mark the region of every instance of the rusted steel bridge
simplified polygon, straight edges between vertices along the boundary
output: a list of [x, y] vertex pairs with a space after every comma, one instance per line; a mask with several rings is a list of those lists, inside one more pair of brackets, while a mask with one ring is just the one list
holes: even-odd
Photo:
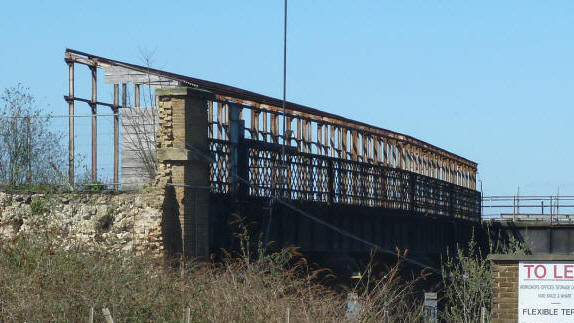
[[[226, 229], [230, 213], [239, 213], [249, 216], [259, 223], [258, 230], [280, 245], [297, 245], [310, 252], [363, 252], [376, 245], [382, 249], [409, 248], [421, 259], [436, 256], [448, 246], [468, 239], [473, 229], [480, 224], [480, 193], [476, 191], [476, 163], [416, 138], [287, 101], [284, 109], [280, 100], [230, 86], [114, 60], [68, 49], [65, 54], [70, 76], [70, 92], [65, 98], [69, 104], [70, 122], [70, 178], [73, 182], [75, 102], [87, 103], [92, 113], [92, 177], [97, 180], [97, 108], [111, 109], [114, 114], [114, 189], [120, 189], [120, 109], [139, 108], [141, 86], [152, 88], [186, 87], [195, 90], [207, 117], [207, 150], [188, 144], [182, 148], [199, 154], [209, 161], [209, 192], [210, 197], [209, 224], [209, 250], [229, 246], [230, 229]], [[92, 82], [92, 98], [74, 97], [75, 64], [88, 65]], [[97, 69], [105, 70], [106, 82], [114, 85], [114, 103], [98, 102]], [[133, 87], [134, 107], [128, 106], [125, 99], [127, 86]], [[119, 105], [120, 85], [123, 99]]]

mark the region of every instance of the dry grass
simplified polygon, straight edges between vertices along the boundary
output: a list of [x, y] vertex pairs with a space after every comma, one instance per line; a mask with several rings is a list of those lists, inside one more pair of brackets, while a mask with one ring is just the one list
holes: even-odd
[[[0, 243], [0, 322], [77, 322], [87, 320], [90, 307], [95, 307], [96, 322], [103, 322], [102, 307], [109, 307], [116, 322], [182, 322], [185, 307], [190, 307], [192, 322], [285, 322], [286, 308], [290, 309], [290, 322], [345, 322], [346, 295], [334, 291], [317, 282], [320, 276], [325, 277], [324, 270], [311, 271], [302, 257], [295, 261], [293, 249], [269, 255], [260, 254], [253, 260], [243, 257], [231, 257], [220, 264], [180, 264], [177, 269], [150, 257], [135, 256], [79, 245], [66, 249], [59, 247], [51, 234], [44, 233], [28, 236], [21, 236], [11, 241]], [[381, 322], [386, 309], [389, 321], [416, 321], [420, 319], [420, 304], [412, 301], [413, 291], [412, 284], [403, 282], [398, 276], [398, 270], [394, 269], [378, 279], [371, 275], [367, 284], [359, 283], [356, 288], [361, 304], [360, 316], [357, 321], [366, 322]]]
[[401, 261], [407, 256], [408, 251], [401, 252], [397, 249], [397, 261], [395, 265], [382, 271], [374, 271], [375, 265], [373, 262], [375, 258], [374, 252], [371, 252], [370, 262], [365, 266], [366, 270], [363, 276], [357, 283], [354, 290], [358, 295], [361, 302], [360, 321], [365, 322], [422, 322], [423, 318], [423, 301], [421, 291], [417, 286], [418, 283], [430, 276], [429, 272], [422, 270], [419, 275], [409, 280], [405, 280], [401, 271]]

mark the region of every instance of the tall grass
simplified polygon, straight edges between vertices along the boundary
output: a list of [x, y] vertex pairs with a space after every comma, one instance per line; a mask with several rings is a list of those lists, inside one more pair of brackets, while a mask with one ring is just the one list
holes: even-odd
[[370, 261], [365, 267], [366, 270], [354, 287], [355, 292], [361, 301], [361, 310], [359, 314], [361, 321], [368, 322], [423, 322], [423, 304], [422, 291], [417, 285], [423, 280], [429, 277], [431, 273], [423, 269], [418, 276], [408, 279], [404, 278], [405, 273], [401, 271], [401, 266], [402, 260], [407, 256], [408, 251], [401, 252], [397, 249], [397, 260], [395, 265], [381, 271], [373, 269], [377, 267], [374, 262], [375, 256], [374, 252], [371, 252]]
[[[54, 233], [37, 232], [33, 234], [21, 235], [9, 241], [0, 242], [0, 322], [77, 322], [87, 320], [90, 308], [94, 306], [96, 322], [103, 322], [102, 308], [109, 308], [116, 322], [181, 322], [186, 308], [190, 307], [192, 322], [285, 322], [288, 307], [291, 322], [337, 322], [346, 320], [346, 293], [337, 292], [318, 282], [328, 272], [324, 270], [311, 270], [304, 258], [298, 258], [293, 250], [287, 249], [271, 254], [260, 253], [254, 257], [230, 257], [219, 263], [202, 264], [181, 262], [175, 267], [156, 257], [128, 254], [80, 244], [61, 247]], [[388, 322], [409, 321], [420, 316], [420, 305], [412, 300], [414, 293], [411, 284], [403, 284], [395, 271], [390, 270], [391, 276], [376, 277], [372, 275], [368, 284], [357, 284], [356, 289], [361, 306], [356, 322], [381, 322], [385, 313]], [[404, 312], [413, 311], [413, 316]]]

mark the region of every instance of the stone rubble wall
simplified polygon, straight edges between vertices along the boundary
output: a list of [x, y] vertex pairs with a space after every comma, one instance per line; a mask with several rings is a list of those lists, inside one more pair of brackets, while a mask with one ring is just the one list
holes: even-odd
[[164, 249], [162, 241], [162, 211], [163, 195], [148, 190], [141, 193], [121, 193], [117, 194], [103, 193], [57, 193], [51, 194], [0, 192], [0, 239], [4, 240], [13, 238], [22, 234], [37, 232], [44, 230], [52, 230], [60, 238], [64, 246], [69, 243], [81, 242], [103, 246], [112, 250], [153, 253], [159, 256], [163, 254]]
[[[33, 233], [40, 229], [56, 230], [63, 244], [79, 241], [102, 245], [111, 249], [140, 252], [150, 251], [170, 257], [182, 255], [196, 259], [209, 259], [209, 191], [201, 188], [209, 186], [210, 162], [196, 156], [195, 150], [209, 154], [207, 99], [214, 100], [213, 94], [185, 87], [177, 87], [156, 90], [158, 98], [158, 121], [159, 127], [155, 140], [158, 165], [153, 182], [140, 193], [70, 193], [44, 194], [0, 192], [0, 239], [10, 239], [20, 234]], [[34, 203], [43, 205], [42, 210], [35, 208]], [[190, 185], [198, 186], [192, 189]]]

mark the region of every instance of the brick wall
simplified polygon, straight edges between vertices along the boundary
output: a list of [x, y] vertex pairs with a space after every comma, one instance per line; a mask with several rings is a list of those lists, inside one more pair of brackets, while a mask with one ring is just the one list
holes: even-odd
[[518, 260], [499, 260], [491, 259], [491, 269], [493, 293], [491, 315], [492, 322], [517, 322], [518, 318]]
[[[519, 286], [519, 267], [521, 263], [562, 264], [574, 264], [574, 255], [568, 254], [556, 254], [540, 253], [542, 254], [524, 255], [491, 255], [488, 257], [491, 262], [491, 275], [493, 292], [491, 314], [491, 318], [492, 322], [517, 322], [519, 317]], [[571, 306], [570, 300], [566, 298], [562, 302], [563, 306]], [[536, 321], [538, 317], [532, 316], [529, 322]], [[560, 321], [571, 321], [567, 316], [565, 320]], [[535, 316], [540, 314], [531, 314]], [[524, 293], [528, 293], [526, 289]], [[549, 300], [545, 298], [542, 300]]]

